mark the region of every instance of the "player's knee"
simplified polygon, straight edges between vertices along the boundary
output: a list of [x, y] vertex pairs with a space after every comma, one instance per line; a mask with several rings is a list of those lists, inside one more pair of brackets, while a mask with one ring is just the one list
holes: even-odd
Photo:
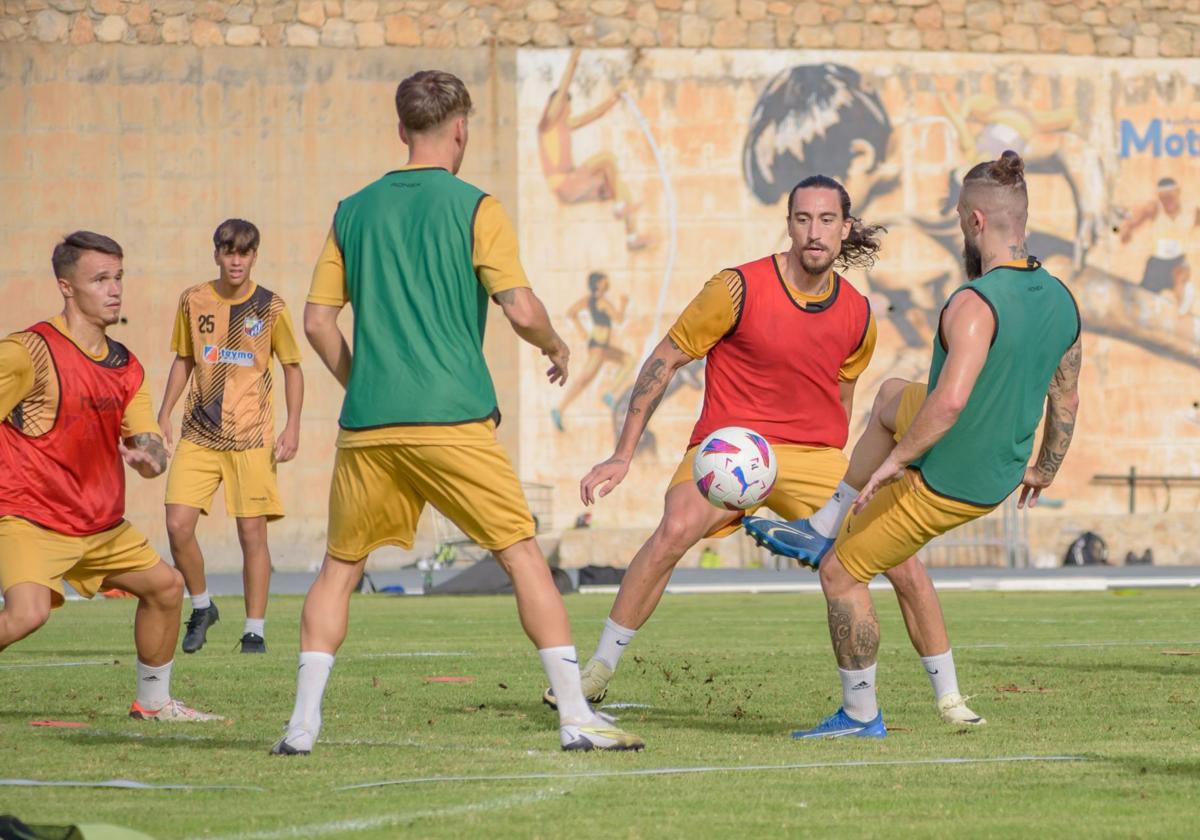
[[170, 542], [173, 547], [193, 539], [195, 532], [195, 523], [189, 511], [185, 510], [181, 511], [173, 508], [169, 508], [166, 515], [166, 526]]
[[654, 559], [673, 565], [679, 560], [686, 551], [692, 547], [696, 541], [694, 525], [681, 516], [666, 516], [661, 523], [656, 534], [656, 541], [658, 550], [654, 554]]
[[877, 392], [874, 403], [874, 410], [876, 413], [881, 412], [894, 400], [901, 394], [905, 387], [909, 384], [908, 380], [900, 378], [889, 378], [882, 383]]
[[48, 602], [44, 602], [13, 605], [6, 605], [4, 615], [8, 617], [14, 638], [12, 642], [25, 637], [40, 629], [48, 620], [51, 612], [51, 606]]

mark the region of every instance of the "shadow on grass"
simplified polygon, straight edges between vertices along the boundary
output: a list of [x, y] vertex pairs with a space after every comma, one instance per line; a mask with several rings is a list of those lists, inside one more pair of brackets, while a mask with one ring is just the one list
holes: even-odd
[[1200, 661], [1187, 662], [1185, 657], [1173, 658], [1164, 656], [1161, 663], [1121, 661], [1119, 665], [1109, 661], [1086, 662], [1069, 660], [1038, 663], [1025, 660], [988, 660], [988, 667], [998, 666], [1016, 669], [1036, 670], [1049, 673], [1064, 671], [1111, 674], [1117, 670], [1123, 673], [1133, 672], [1145, 674], [1177, 677], [1181, 675], [1200, 674]]
[[1190, 759], [1172, 760], [1164, 760], [1155, 756], [1106, 756], [1102, 760], [1121, 766], [1132, 775], [1138, 776], [1145, 775], [1160, 775], [1193, 779], [1200, 779], [1200, 757]]

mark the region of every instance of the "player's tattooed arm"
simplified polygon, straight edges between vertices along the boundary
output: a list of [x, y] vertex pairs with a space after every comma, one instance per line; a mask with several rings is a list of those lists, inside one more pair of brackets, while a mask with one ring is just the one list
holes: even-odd
[[1042, 444], [1036, 464], [1036, 470], [1048, 479], [1052, 479], [1062, 465], [1073, 436], [1079, 404], [1078, 381], [1082, 359], [1081, 342], [1077, 340], [1062, 358], [1048, 389], [1046, 416]]
[[145, 478], [153, 478], [162, 474], [166, 469], [168, 461], [168, 452], [160, 435], [151, 433], [139, 433], [128, 438], [118, 446], [122, 456], [126, 463]]

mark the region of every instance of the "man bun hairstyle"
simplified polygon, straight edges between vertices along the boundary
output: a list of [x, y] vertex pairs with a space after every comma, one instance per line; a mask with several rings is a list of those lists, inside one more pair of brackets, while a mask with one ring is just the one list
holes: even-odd
[[214, 232], [213, 239], [215, 249], [223, 253], [238, 253], [245, 254], [258, 251], [260, 243], [260, 231], [253, 223], [242, 219], [232, 218], [221, 223]]
[[472, 108], [471, 97], [461, 79], [450, 73], [438, 70], [422, 70], [403, 80], [397, 87], [395, 101], [398, 118], [408, 132], [418, 134], [435, 129], [452, 116], [469, 114]]
[[788, 198], [788, 218], [791, 218], [795, 194], [802, 189], [828, 189], [837, 192], [843, 217], [850, 220], [852, 224], [849, 236], [842, 241], [840, 254], [835, 260], [835, 264], [845, 268], [855, 268], [870, 269], [875, 263], [882, 245], [881, 234], [886, 233], [886, 226], [868, 224], [851, 214], [851, 201], [848, 193], [842, 184], [835, 179], [825, 175], [815, 175], [804, 178], [792, 189]]
[[66, 235], [55, 247], [52, 254], [52, 265], [56, 278], [65, 278], [85, 251], [94, 251], [123, 258], [123, 250], [117, 242], [109, 237], [94, 232], [81, 230]]
[[964, 186], [985, 185], [1011, 188], [1025, 192], [1026, 188], [1024, 176], [1024, 162], [1018, 153], [1012, 150], [1005, 150], [999, 159], [980, 163], [970, 169], [964, 179]]

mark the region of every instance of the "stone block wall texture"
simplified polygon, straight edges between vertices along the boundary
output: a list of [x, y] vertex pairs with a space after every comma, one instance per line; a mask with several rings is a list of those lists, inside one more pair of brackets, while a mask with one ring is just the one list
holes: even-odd
[[489, 45], [546, 47], [801, 48], [1035, 53], [1143, 57], [1188, 57], [1200, 50], [1200, 0], [893, 0], [889, 2], [846, 2], [842, 0], [489, 0], [289, 0], [282, 2], [226, 2], [211, 0], [4, 0], [0, 17], [0, 40], [80, 44], [191, 44], [196, 46], [369, 48], [386, 46], [475, 49]]

